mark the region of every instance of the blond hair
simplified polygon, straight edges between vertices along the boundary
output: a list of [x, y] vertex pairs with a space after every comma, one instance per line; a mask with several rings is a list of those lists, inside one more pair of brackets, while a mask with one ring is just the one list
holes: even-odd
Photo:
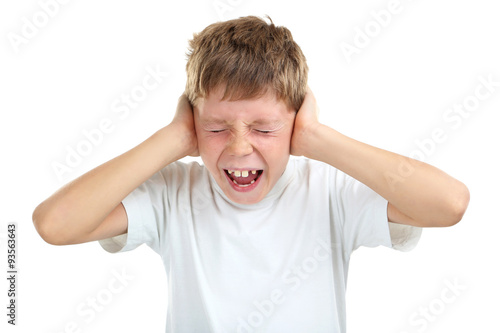
[[306, 93], [308, 68], [305, 57], [297, 43], [293, 39], [291, 33], [286, 27], [276, 27], [268, 16], [269, 24], [262, 19], [254, 16], [250, 16], [237, 19], [211, 24], [189, 41], [188, 59], [186, 67], [187, 75], [187, 80], [185, 92], [192, 105], [196, 105], [197, 99], [206, 97], [213, 89], [224, 88], [223, 100], [237, 100], [257, 98], [270, 91], [275, 93], [277, 98], [283, 101], [290, 107], [297, 111], [300, 107]]

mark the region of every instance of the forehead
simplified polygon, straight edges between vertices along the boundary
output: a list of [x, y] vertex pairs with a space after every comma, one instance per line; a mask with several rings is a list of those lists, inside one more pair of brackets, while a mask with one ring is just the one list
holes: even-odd
[[205, 98], [201, 98], [195, 107], [195, 112], [198, 113], [200, 120], [208, 122], [225, 122], [238, 119], [242, 119], [254, 122], [265, 122], [269, 121], [274, 122], [288, 119], [294, 116], [295, 112], [282, 101], [277, 99], [275, 95], [269, 92], [257, 98], [232, 101], [230, 100], [222, 100], [223, 90], [219, 89], [212, 92]]

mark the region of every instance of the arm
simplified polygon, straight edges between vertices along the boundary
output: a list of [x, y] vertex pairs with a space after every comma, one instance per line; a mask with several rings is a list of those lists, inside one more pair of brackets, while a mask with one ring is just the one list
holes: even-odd
[[126, 213], [121, 201], [137, 187], [163, 167], [185, 156], [197, 154], [197, 142], [193, 123], [191, 107], [186, 97], [182, 95], [178, 103], [176, 115], [169, 125], [161, 129], [136, 147], [88, 172], [63, 187], [39, 205], [33, 213], [33, 222], [38, 232], [46, 242], [56, 245], [77, 244], [116, 236], [127, 232], [128, 223]]
[[309, 90], [301, 107], [296, 116], [294, 131], [292, 138], [292, 154], [301, 155], [327, 163], [360, 181], [385, 198], [388, 202], [388, 213], [389, 221], [404, 224], [425, 227], [441, 227], [454, 225], [460, 221], [467, 207], [469, 200], [469, 191], [465, 185], [442, 171], [428, 164], [387, 151], [362, 143], [343, 135], [331, 128], [318, 122], [316, 101], [311, 91]]

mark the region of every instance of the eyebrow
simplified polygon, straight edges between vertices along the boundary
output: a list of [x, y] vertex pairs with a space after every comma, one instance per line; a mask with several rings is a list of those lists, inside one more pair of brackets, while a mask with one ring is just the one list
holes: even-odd
[[258, 119], [252, 122], [253, 125], [278, 125], [282, 123], [282, 121], [281, 120], [267, 119]]
[[[251, 122], [250, 125], [277, 125], [275, 126], [282, 124], [281, 120], [270, 119], [260, 118], [262, 119], [257, 119]], [[226, 120], [217, 118], [208, 118], [200, 121], [205, 125], [220, 125], [229, 123]]]
[[227, 122], [227, 121], [223, 119], [212, 118], [208, 118], [206, 119], [200, 119], [203, 124], [210, 124], [208, 125], [215, 124], [226, 124]]

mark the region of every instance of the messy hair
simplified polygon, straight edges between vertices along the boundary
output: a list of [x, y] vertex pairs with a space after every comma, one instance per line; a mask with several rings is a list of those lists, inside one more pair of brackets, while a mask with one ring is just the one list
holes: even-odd
[[185, 92], [192, 105], [196, 105], [197, 99], [207, 97], [210, 92], [220, 88], [225, 89], [222, 100], [237, 100], [257, 98], [269, 92], [274, 92], [277, 98], [295, 110], [299, 109], [306, 93], [308, 69], [305, 57], [297, 43], [293, 40], [291, 32], [287, 28], [275, 26], [269, 17], [269, 24], [263, 19], [253, 16], [248, 16], [232, 20], [211, 24], [189, 41], [189, 47], [187, 55], [188, 60], [186, 65], [187, 79]]

